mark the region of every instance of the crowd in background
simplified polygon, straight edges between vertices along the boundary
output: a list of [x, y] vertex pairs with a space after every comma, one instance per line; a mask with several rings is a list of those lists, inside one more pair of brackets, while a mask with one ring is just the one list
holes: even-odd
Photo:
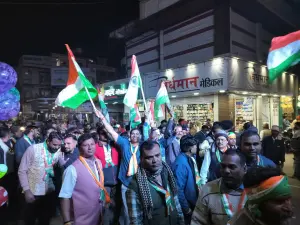
[[300, 121], [295, 121], [291, 124], [283, 117], [284, 128], [274, 125], [270, 128], [265, 123], [261, 132], [250, 122], [245, 123], [242, 131], [237, 133], [231, 120], [213, 122], [209, 120], [204, 124], [190, 122], [183, 119], [176, 119], [163, 120], [158, 127], [146, 118], [137, 128], [107, 122], [101, 112], [97, 112], [99, 122], [94, 126], [85, 120], [83, 124], [52, 119], [44, 123], [30, 122], [23, 127], [10, 121], [4, 122], [0, 128], [0, 164], [5, 164], [8, 169], [7, 174], [1, 179], [0, 184], [8, 191], [9, 203], [5, 200], [0, 210], [2, 224], [9, 224], [14, 220], [22, 221], [27, 225], [33, 225], [37, 221], [42, 225], [47, 225], [54, 216], [61, 216], [64, 224], [88, 225], [107, 224], [214, 224], [218, 225], [233, 224], [287, 224], [292, 217], [291, 193], [286, 176], [281, 172], [285, 162], [285, 152], [294, 153], [295, 167], [294, 177], [300, 179]]

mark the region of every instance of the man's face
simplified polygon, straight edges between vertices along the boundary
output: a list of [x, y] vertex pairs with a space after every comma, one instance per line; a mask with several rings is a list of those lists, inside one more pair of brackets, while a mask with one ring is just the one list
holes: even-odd
[[89, 158], [94, 156], [95, 151], [96, 147], [95, 142], [93, 138], [89, 138], [91, 139], [86, 140], [81, 144], [80, 149], [81, 155], [86, 158]]
[[279, 133], [278, 131], [274, 130], [272, 130], [271, 133], [274, 138], [278, 137]]
[[55, 131], [55, 129], [51, 128], [49, 129], [48, 129], [46, 134], [46, 138], [48, 138], [51, 132]]
[[61, 147], [62, 141], [56, 138], [55, 138], [51, 141], [47, 141], [48, 149], [51, 153], [54, 153], [58, 151]]
[[137, 130], [133, 130], [130, 135], [130, 141], [133, 143], [138, 143], [140, 138], [140, 132]]
[[65, 148], [66, 152], [70, 152], [74, 150], [76, 147], [77, 143], [78, 142], [71, 137], [67, 137], [69, 138], [64, 139]]
[[245, 165], [241, 165], [240, 159], [238, 155], [224, 155], [221, 164], [221, 168], [220, 170], [222, 179], [227, 186], [230, 187], [237, 187], [235, 186], [242, 183], [242, 180], [246, 172], [246, 163]]
[[275, 217], [278, 219], [275, 221], [280, 221], [280, 225], [288, 224], [289, 219], [291, 219], [293, 215], [293, 211], [292, 206], [291, 197], [287, 196], [283, 197], [281, 197], [271, 200], [269, 200], [264, 202], [260, 205], [260, 209], [265, 216], [269, 216], [274, 218], [274, 222], [275, 220], [274, 216]]
[[262, 148], [261, 145], [260, 139], [258, 135], [252, 135], [254, 136], [244, 137], [242, 138], [241, 149], [241, 150], [246, 156], [248, 158], [256, 159], [258, 154], [260, 153]]
[[108, 137], [106, 133], [105, 132], [101, 132], [99, 135], [99, 140], [103, 142], [107, 142], [108, 141]]
[[229, 138], [228, 143], [230, 146], [235, 146], [236, 144], [236, 138]]
[[144, 153], [142, 157], [141, 158], [141, 164], [143, 168], [151, 172], [155, 172], [162, 168], [162, 160], [161, 156], [160, 147], [159, 145], [155, 144], [153, 148], [154, 149], [144, 151]]
[[8, 134], [8, 135], [2, 138], [1, 138], [3, 142], [8, 142], [10, 138], [10, 134]]
[[219, 149], [223, 149], [227, 147], [228, 143], [228, 141], [225, 137], [221, 136], [216, 139], [216, 144]]
[[40, 136], [40, 134], [39, 129], [34, 129], [33, 132], [33, 137], [36, 138]]
[[206, 128], [205, 128], [201, 130], [203, 131], [202, 132], [206, 134], [210, 131]]
[[165, 133], [166, 129], [166, 127], [162, 127], [161, 132], [163, 135]]
[[197, 152], [197, 145], [195, 145], [191, 147], [191, 152], [192, 154], [196, 154]]
[[152, 140], [157, 141], [158, 140], [160, 136], [160, 132], [159, 129], [156, 129], [156, 130], [152, 132], [150, 137], [151, 139]]
[[182, 127], [178, 127], [180, 126], [176, 127], [175, 128], [175, 136], [177, 139], [181, 139], [181, 138], [183, 135]]
[[20, 129], [15, 133], [15, 137], [20, 138], [22, 137], [23, 133]]
[[11, 128], [12, 126], [12, 122], [7, 122], [6, 124], [8, 128]]

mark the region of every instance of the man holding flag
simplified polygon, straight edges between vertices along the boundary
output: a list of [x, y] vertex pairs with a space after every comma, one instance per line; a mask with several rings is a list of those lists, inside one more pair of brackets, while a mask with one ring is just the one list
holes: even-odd
[[125, 138], [120, 136], [106, 120], [104, 116], [100, 111], [96, 111], [96, 115], [99, 117], [108, 133], [109, 133], [115, 142], [120, 146], [122, 158], [121, 159], [120, 168], [118, 177], [122, 184], [122, 196], [124, 211], [124, 225], [129, 224], [128, 212], [125, 194], [132, 179], [134, 174], [136, 174], [140, 160], [140, 155], [139, 144], [141, 136], [140, 131], [135, 127], [141, 123], [141, 122], [137, 105], [136, 105], [138, 94], [138, 90], [142, 85], [138, 67], [135, 56], [133, 56], [131, 64], [132, 66], [132, 72], [128, 90], [124, 98], [124, 104], [130, 108], [131, 112], [131, 125], [130, 138], [129, 140]]

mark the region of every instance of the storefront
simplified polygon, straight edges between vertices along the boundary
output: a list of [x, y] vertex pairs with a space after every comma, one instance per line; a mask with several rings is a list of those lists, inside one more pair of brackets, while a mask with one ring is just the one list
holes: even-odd
[[127, 115], [128, 113], [125, 109], [125, 105], [123, 104], [123, 100], [128, 88], [129, 79], [127, 78], [125, 79], [117, 80], [112, 82], [104, 83], [105, 95], [105, 102], [107, 105], [110, 117], [117, 121], [118, 122], [122, 122], [120, 121], [128, 122], [125, 120], [129, 120], [129, 115]]
[[185, 67], [174, 69], [170, 69], [160, 73], [153, 73], [145, 75], [144, 80], [144, 86], [145, 94], [147, 99], [155, 98], [160, 86], [162, 80], [164, 81], [169, 94], [170, 100], [175, 113], [176, 119], [183, 118], [192, 122], [200, 122], [202, 125], [208, 119], [215, 120], [219, 120], [219, 115], [218, 92], [224, 92], [228, 89], [227, 68], [228, 68], [227, 61], [220, 61], [220, 58], [197, 64], [191, 64]]
[[167, 70], [163, 72], [146, 74], [143, 79], [145, 94], [147, 99], [154, 99], [159, 89], [161, 81], [165, 81], [171, 102], [177, 117], [186, 119], [194, 122], [198, 121], [202, 123], [208, 118], [213, 121], [232, 120], [238, 129], [247, 121], [251, 121], [260, 130], [264, 122], [272, 125], [281, 125], [280, 120], [282, 116], [282, 106], [286, 108], [281, 102], [289, 100], [289, 104], [288, 111], [290, 116], [294, 117], [294, 108], [289, 106], [296, 104], [295, 97], [299, 93], [295, 93], [298, 88], [297, 76], [285, 73], [271, 84], [269, 84], [266, 66], [232, 57], [220, 57], [212, 60], [197, 64], [191, 64], [181, 68]]

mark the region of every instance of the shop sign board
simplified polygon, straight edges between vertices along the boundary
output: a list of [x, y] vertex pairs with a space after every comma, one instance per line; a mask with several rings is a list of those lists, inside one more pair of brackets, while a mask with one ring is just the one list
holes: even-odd
[[169, 94], [176, 94], [176, 96], [192, 95], [196, 92], [201, 94], [218, 92], [220, 90], [227, 90], [228, 86], [227, 75], [228, 61], [221, 58], [220, 58], [202, 63], [190, 65], [181, 68], [170, 70], [165, 71], [160, 73], [152, 73], [145, 75], [143, 84], [144, 86], [146, 98], [151, 98], [155, 97], [159, 89], [161, 81], [165, 81], [165, 84]]
[[127, 92], [128, 88], [128, 84], [126, 83], [121, 83], [121, 84], [110, 86], [103, 87], [105, 88], [105, 100], [115, 100], [123, 97]]
[[256, 63], [252, 63], [247, 61], [243, 61], [238, 59], [229, 59], [229, 90], [239, 90], [263, 93], [271, 93], [281, 95], [293, 95], [295, 80], [296, 78], [288, 74], [284, 74], [280, 77], [270, 84], [269, 82], [268, 73], [267, 67]]
[[[51, 85], [54, 86], [66, 86], [68, 78], [68, 68], [66, 67], [58, 67], [56, 68], [52, 68], [51, 71]], [[88, 68], [82, 68], [82, 70], [84, 74], [91, 83], [94, 84], [96, 83], [96, 72], [94, 71], [92, 71]]]

